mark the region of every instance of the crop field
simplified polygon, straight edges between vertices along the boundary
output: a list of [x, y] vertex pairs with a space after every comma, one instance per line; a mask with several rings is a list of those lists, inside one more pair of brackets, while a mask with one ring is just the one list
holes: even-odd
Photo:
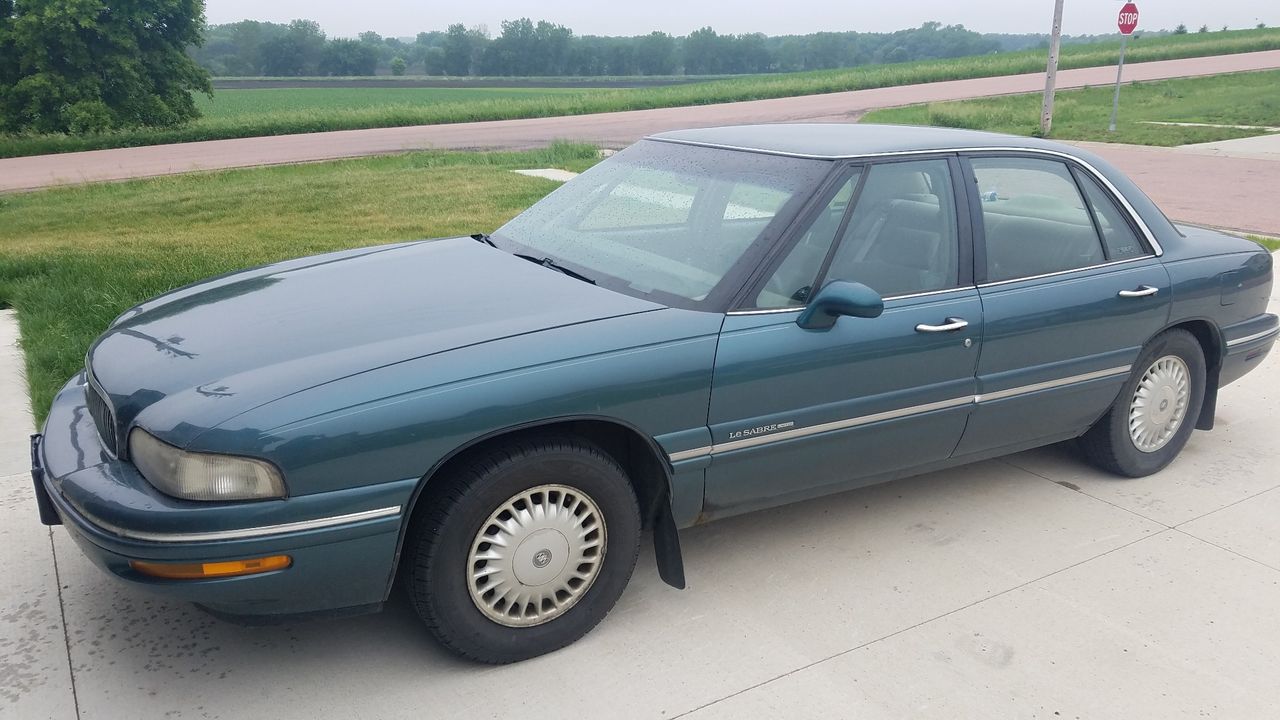
[[[1138, 83], [1123, 87], [1116, 133], [1107, 132], [1114, 86], [1062, 91], [1056, 94], [1052, 136], [1056, 139], [1102, 141], [1167, 146], [1216, 141], [1263, 134], [1267, 131], [1221, 127], [1200, 127], [1150, 124], [1154, 123], [1194, 123], [1280, 127], [1280, 70]], [[1042, 95], [1036, 94], [930, 104], [880, 110], [866, 114], [862, 122], [943, 126], [1029, 135], [1038, 133]]]
[[590, 90], [579, 88], [421, 88], [365, 87], [339, 88], [302, 87], [298, 88], [218, 89], [211, 98], [201, 95], [196, 98], [205, 122], [254, 122], [291, 115], [325, 115], [374, 108], [428, 108], [445, 104], [498, 103], [568, 95], [579, 95]]
[[387, 157], [187, 175], [0, 196], [0, 306], [17, 309], [34, 411], [41, 423], [56, 390], [81, 367], [88, 346], [120, 312], [152, 296], [212, 275], [303, 255], [404, 240], [491, 231], [560, 185], [554, 181], [512, 174], [511, 169], [551, 167], [582, 171], [599, 160], [595, 147], [559, 144], [539, 151], [516, 153], [467, 153], [423, 152]]
[[[542, 89], [527, 97], [474, 97], [467, 99], [416, 104], [397, 103], [351, 106], [336, 102], [333, 106], [304, 108], [278, 106], [272, 112], [209, 116], [183, 127], [164, 129], [142, 129], [95, 135], [0, 136], [0, 157], [214, 139], [350, 129], [537, 117], [694, 105], [792, 96], [1044, 71], [1044, 51], [1027, 51], [957, 58], [787, 74], [744, 76], [712, 81], [650, 88], [585, 90], [556, 93]], [[1141, 38], [1130, 43], [1126, 61], [1134, 63], [1177, 58], [1238, 53], [1280, 48], [1280, 29], [1261, 29]], [[1065, 46], [1059, 67], [1070, 68], [1109, 65], [1117, 60], [1119, 41]], [[350, 88], [324, 88], [323, 92], [348, 93]]]

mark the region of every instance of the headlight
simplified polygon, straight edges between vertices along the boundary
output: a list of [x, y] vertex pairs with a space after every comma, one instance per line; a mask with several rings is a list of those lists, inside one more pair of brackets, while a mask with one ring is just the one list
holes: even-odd
[[136, 427], [129, 435], [129, 457], [146, 480], [163, 493], [181, 499], [203, 501], [237, 500], [281, 498], [287, 494], [280, 472], [269, 463], [256, 459], [217, 454], [188, 452], [163, 442]]

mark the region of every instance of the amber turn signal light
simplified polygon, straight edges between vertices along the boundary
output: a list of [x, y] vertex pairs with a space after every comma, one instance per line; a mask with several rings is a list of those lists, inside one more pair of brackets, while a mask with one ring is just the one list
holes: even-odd
[[230, 577], [256, 574], [285, 569], [291, 566], [291, 556], [280, 555], [251, 559], [201, 563], [169, 563], [129, 560], [130, 567], [140, 573], [153, 577], [169, 579], [201, 579]]

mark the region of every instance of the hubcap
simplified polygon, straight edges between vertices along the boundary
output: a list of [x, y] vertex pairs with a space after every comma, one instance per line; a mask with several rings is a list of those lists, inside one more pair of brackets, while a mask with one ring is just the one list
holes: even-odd
[[494, 622], [510, 627], [526, 627], [548, 622], [565, 613], [588, 591], [598, 574], [605, 553], [606, 529], [602, 513], [590, 497], [571, 487], [553, 484], [540, 486], [521, 492], [500, 505], [482, 525], [474, 540], [467, 567], [469, 594], [478, 609]]
[[1146, 371], [1137, 385], [1129, 413], [1129, 428], [1132, 441], [1137, 449], [1146, 453], [1156, 452], [1165, 446], [1177, 432], [1185, 418], [1190, 395], [1190, 374], [1185, 362], [1177, 356], [1169, 355], [1156, 360]]

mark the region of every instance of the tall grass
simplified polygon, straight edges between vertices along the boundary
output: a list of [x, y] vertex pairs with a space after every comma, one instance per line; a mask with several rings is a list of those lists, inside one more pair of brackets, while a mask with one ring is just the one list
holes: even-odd
[[[6, 157], [118, 147], [309, 132], [553, 116], [683, 106], [773, 98], [1042, 71], [1046, 60], [1041, 50], [787, 74], [747, 76], [700, 83], [640, 89], [606, 90], [495, 100], [476, 100], [423, 105], [393, 104], [354, 108], [280, 109], [259, 115], [230, 118], [208, 117], [183, 127], [170, 129], [144, 129], [97, 135], [0, 136], [0, 157]], [[1127, 61], [1133, 63], [1170, 59], [1280, 49], [1280, 29], [1260, 29], [1133, 39], [1127, 52]], [[1059, 61], [1062, 68], [1100, 66], [1116, 62], [1119, 40], [1066, 46]]]

